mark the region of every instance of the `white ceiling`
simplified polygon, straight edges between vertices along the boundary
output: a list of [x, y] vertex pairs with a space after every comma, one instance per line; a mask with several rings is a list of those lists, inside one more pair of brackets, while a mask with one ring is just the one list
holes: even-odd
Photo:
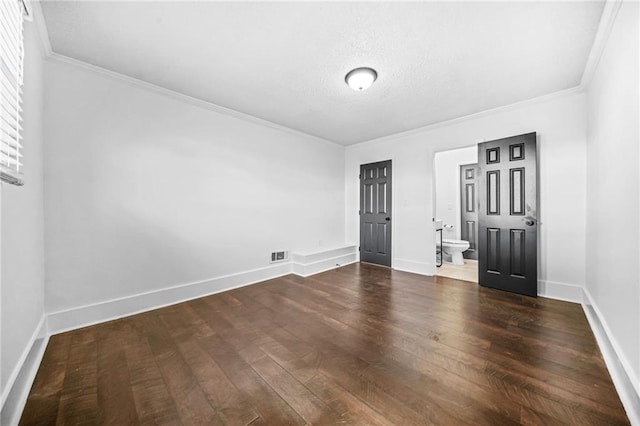
[[[337, 2], [260, 3], [234, 2], [73, 2], [51, 1], [42, 6], [54, 52], [313, 135], [346, 145], [373, 139], [551, 93], [579, 85], [603, 8], [603, 2], [422, 2], [341, 3]], [[352, 67], [370, 66], [378, 70], [378, 81], [366, 92], [356, 92], [345, 85], [344, 76]]]

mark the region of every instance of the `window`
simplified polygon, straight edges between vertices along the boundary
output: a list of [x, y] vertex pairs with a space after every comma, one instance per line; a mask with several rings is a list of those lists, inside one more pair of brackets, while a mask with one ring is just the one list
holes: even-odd
[[2, 0], [0, 4], [0, 138], [0, 180], [22, 186], [22, 157], [21, 130], [22, 96], [24, 45], [23, 40], [23, 6], [21, 0]]

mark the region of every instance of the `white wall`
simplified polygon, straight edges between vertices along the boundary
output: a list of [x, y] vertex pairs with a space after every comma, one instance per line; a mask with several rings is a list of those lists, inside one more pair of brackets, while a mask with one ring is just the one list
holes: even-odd
[[0, 263], [1, 275], [1, 349], [2, 357], [0, 382], [4, 401], [28, 351], [31, 347], [31, 340], [44, 314], [43, 193], [43, 135], [42, 126], [43, 108], [43, 55], [34, 23], [25, 22], [24, 100], [23, 104], [24, 186], [20, 187], [2, 183], [1, 194], [1, 259]]
[[538, 133], [539, 167], [539, 237], [540, 243], [539, 278], [542, 282], [541, 293], [548, 293], [552, 287], [583, 286], [585, 279], [585, 166], [586, 162], [585, 107], [585, 94], [576, 93], [505, 108], [418, 131], [348, 147], [345, 160], [346, 192], [346, 235], [349, 242], [358, 242], [358, 168], [360, 164], [388, 159], [393, 159], [394, 190], [393, 243], [393, 264], [395, 268], [426, 274], [435, 273], [435, 239], [432, 222], [434, 216], [433, 197], [433, 160], [435, 151], [464, 147], [480, 142], [534, 131]]
[[624, 2], [621, 6], [597, 69], [587, 89], [588, 93], [587, 206], [587, 276], [586, 287], [611, 334], [610, 338], [619, 351], [618, 355], [636, 385], [636, 391], [640, 392], [640, 177], [639, 169], [640, 145], [638, 94], [639, 90], [639, 40], [638, 25], [639, 15], [637, 2]]
[[454, 228], [443, 228], [443, 238], [461, 239], [461, 203], [460, 180], [460, 165], [477, 163], [477, 144], [470, 147], [435, 153], [434, 160], [435, 205], [436, 213], [435, 218], [443, 220], [443, 225], [452, 225]]
[[46, 63], [46, 182], [45, 186], [46, 304], [49, 313], [269, 266], [270, 252], [275, 249], [292, 249], [344, 241], [344, 148], [329, 142], [256, 124], [189, 104], [83, 68], [56, 61]]

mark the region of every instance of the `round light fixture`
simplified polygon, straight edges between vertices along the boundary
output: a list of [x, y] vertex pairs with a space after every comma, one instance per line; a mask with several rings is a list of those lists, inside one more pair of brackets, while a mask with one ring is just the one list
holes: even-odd
[[377, 78], [377, 73], [374, 69], [366, 67], [362, 67], [351, 70], [345, 77], [345, 80], [348, 86], [357, 91], [361, 91], [365, 90], [370, 87]]

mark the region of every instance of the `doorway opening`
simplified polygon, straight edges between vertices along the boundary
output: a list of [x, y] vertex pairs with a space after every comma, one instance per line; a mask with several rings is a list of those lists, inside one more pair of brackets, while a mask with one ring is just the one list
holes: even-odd
[[436, 248], [442, 256], [442, 263], [437, 271], [439, 275], [478, 283], [482, 286], [535, 297], [537, 293], [537, 243], [538, 239], [537, 222], [538, 197], [537, 186], [537, 136], [535, 132], [483, 142], [476, 146], [437, 153], [434, 157], [434, 167], [436, 228], [441, 237]]
[[435, 215], [436, 243], [437, 262], [436, 275], [471, 282], [478, 283], [478, 254], [477, 250], [478, 224], [478, 166], [478, 149], [477, 145], [449, 150], [436, 153], [434, 157]]

